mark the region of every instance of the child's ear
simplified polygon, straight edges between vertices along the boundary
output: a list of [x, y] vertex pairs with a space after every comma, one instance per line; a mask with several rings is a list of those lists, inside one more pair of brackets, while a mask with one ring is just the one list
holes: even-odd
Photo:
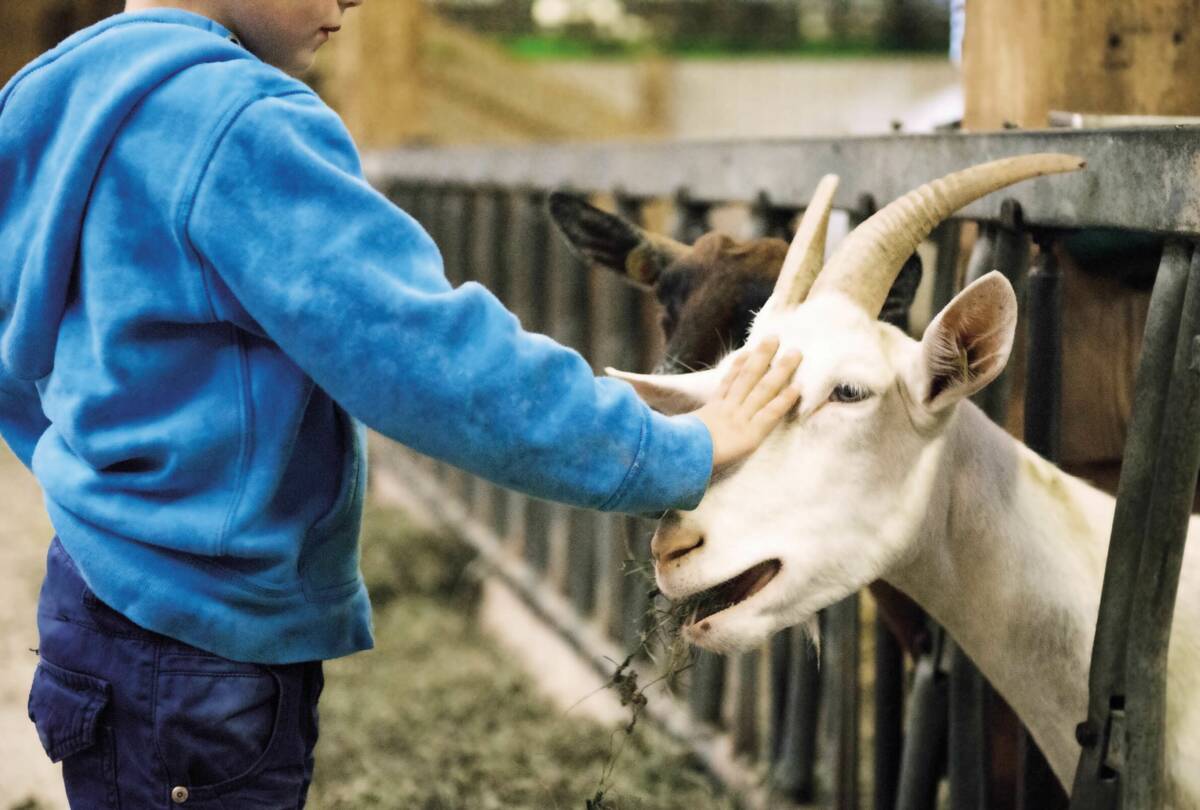
[[939, 411], [980, 390], [998, 376], [1007, 362], [1013, 343], [1017, 318], [1017, 301], [1011, 285], [1003, 275], [993, 271], [974, 282], [956, 296], [929, 325], [922, 339], [920, 355], [910, 383], [916, 401], [932, 412]]
[[685, 374], [639, 374], [606, 368], [605, 374], [630, 383], [645, 402], [654, 409], [664, 414], [671, 415], [691, 412], [701, 407], [716, 394], [722, 375], [716, 368]]
[[580, 197], [563, 192], [553, 192], [547, 200], [550, 216], [573, 250], [587, 263], [600, 266], [618, 273], [628, 281], [643, 287], [652, 287], [664, 269], [677, 259], [689, 251], [688, 247], [667, 237], [649, 233], [620, 216], [606, 212], [591, 205]]

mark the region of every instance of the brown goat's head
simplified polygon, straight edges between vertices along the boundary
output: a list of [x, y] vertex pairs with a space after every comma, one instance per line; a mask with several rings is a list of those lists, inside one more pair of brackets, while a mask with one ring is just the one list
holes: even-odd
[[[577, 196], [556, 191], [549, 198], [550, 215], [573, 249], [588, 263], [616, 272], [626, 281], [653, 292], [661, 309], [661, 324], [666, 341], [666, 354], [656, 370], [660, 373], [679, 373], [715, 365], [724, 354], [742, 345], [755, 315], [770, 297], [789, 245], [784, 239], [761, 237], [742, 242], [711, 230], [690, 246], [644, 229], [622, 217], [596, 208]], [[906, 313], [921, 279], [921, 266], [914, 256], [897, 280], [880, 317], [890, 321]]]

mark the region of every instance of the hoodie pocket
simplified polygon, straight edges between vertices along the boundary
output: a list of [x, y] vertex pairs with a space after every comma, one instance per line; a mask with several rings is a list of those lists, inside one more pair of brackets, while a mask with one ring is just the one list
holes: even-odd
[[104, 680], [58, 667], [43, 658], [38, 664], [29, 696], [28, 713], [36, 727], [39, 739], [52, 762], [62, 762], [64, 783], [72, 806], [112, 809], [118, 808], [114, 739], [111, 727], [104, 719], [111, 692], [110, 684]]
[[337, 497], [329, 511], [314, 524], [307, 533], [300, 556], [298, 566], [305, 596], [311, 602], [335, 601], [355, 592], [362, 585], [359, 570], [359, 535], [366, 482], [365, 428], [338, 407], [338, 414], [343, 426], [345, 452], [342, 463], [343, 476]]

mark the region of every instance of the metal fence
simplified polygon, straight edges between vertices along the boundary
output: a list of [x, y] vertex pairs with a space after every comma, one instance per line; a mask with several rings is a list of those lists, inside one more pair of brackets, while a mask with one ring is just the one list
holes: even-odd
[[[597, 367], [648, 368], [658, 359], [657, 317], [650, 298], [603, 271], [587, 273], [554, 232], [544, 209], [545, 194], [559, 188], [613, 194], [623, 214], [635, 221], [648, 199], [674, 200], [677, 237], [690, 240], [705, 230], [710, 208], [734, 201], [751, 204], [757, 232], [777, 231], [827, 172], [842, 176], [835, 205], [855, 218], [932, 178], [985, 160], [1045, 150], [1087, 157], [1087, 172], [1022, 184], [974, 203], [935, 232], [934, 312], [957, 290], [958, 230], [963, 219], [981, 223], [965, 276], [1000, 268], [1024, 294], [1022, 307], [1030, 347], [1026, 407], [1026, 443], [1052, 460], [1056, 456], [1061, 387], [1061, 279], [1050, 246], [1067, 230], [1109, 228], [1157, 234], [1166, 240], [1152, 301], [1120, 489], [1092, 672], [1089, 716], [1077, 731], [1083, 749], [1072, 808], [1157, 808], [1161, 773], [1166, 643], [1200, 451], [1195, 415], [1200, 322], [1200, 253], [1193, 260], [1191, 243], [1200, 233], [1200, 128], [1022, 132], [787, 141], [480, 149], [415, 149], [368, 156], [369, 180], [428, 228], [443, 252], [450, 281], [478, 280], [495, 292], [531, 328], [577, 349]], [[896, 642], [877, 620], [864, 632], [864, 608], [856, 595], [824, 612], [821, 666], [798, 630], [780, 632], [764, 650], [730, 658], [702, 655], [691, 669], [684, 700], [653, 697], [648, 713], [692, 745], [714, 771], [748, 795], [846, 808], [933, 808], [943, 783], [952, 808], [1049, 808], [1066, 805], [1054, 778], [1027, 739], [1022, 739], [1015, 797], [998, 796], [991, 749], [995, 696], [964, 654], [935, 626], [916, 664], [908, 668]], [[575, 510], [520, 496], [390, 445], [376, 459], [472, 542], [525, 601], [606, 675], [638, 643], [651, 597], [650, 583], [630, 570], [645, 563], [652, 526], [634, 519]], [[984, 392], [979, 404], [995, 419], [1004, 418], [1006, 388], [1002, 381]], [[1033, 241], [1042, 247], [1032, 269], [1028, 259]]]

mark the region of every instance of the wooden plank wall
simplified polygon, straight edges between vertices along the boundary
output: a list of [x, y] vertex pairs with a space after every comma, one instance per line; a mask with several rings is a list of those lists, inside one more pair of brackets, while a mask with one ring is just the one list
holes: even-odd
[[966, 105], [964, 126], [975, 131], [998, 129], [1007, 123], [1026, 128], [1045, 127], [1050, 110], [1110, 114], [1200, 115], [1200, 0], [968, 0], [963, 56]]

